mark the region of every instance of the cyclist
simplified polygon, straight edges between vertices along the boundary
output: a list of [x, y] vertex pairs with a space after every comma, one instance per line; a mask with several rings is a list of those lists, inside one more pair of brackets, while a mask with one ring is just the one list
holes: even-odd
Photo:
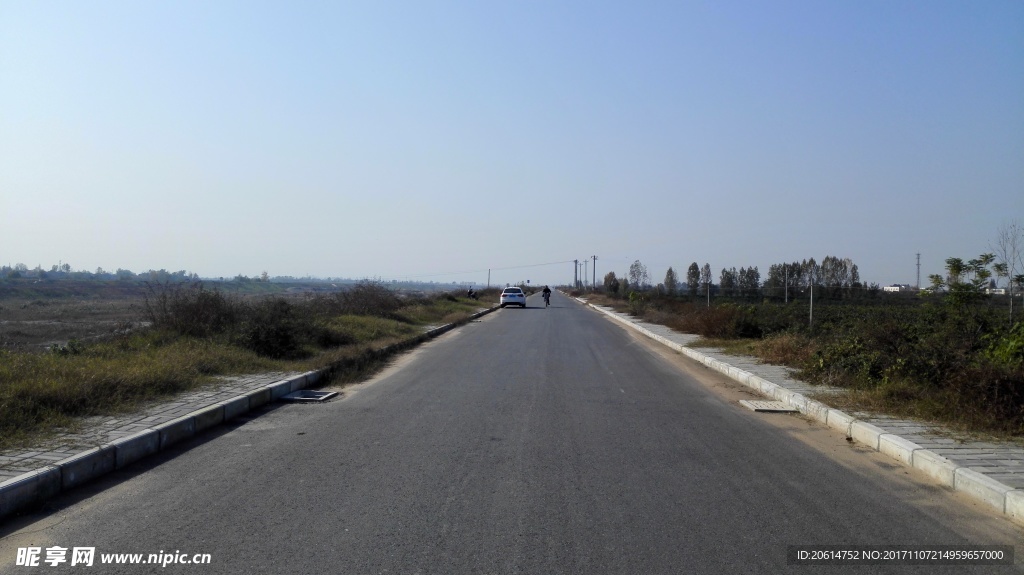
[[550, 289], [546, 284], [542, 292], [543, 296], [543, 298], [545, 301], [546, 307], [550, 305], [550, 301], [551, 291]]

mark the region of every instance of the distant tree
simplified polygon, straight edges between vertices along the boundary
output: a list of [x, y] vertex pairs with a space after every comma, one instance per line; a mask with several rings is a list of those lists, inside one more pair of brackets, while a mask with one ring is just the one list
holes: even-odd
[[618, 294], [620, 286], [619, 281], [614, 272], [613, 271], [607, 273], [604, 277], [603, 284], [607, 293], [614, 295]]
[[696, 296], [699, 289], [700, 276], [701, 272], [696, 262], [692, 262], [687, 271], [687, 286], [691, 296], [692, 297]]
[[650, 283], [650, 278], [646, 267], [638, 259], [630, 266], [629, 275], [630, 284], [634, 286], [634, 289], [641, 290], [645, 289]]
[[759, 297], [761, 280], [759, 268], [756, 265], [747, 269], [748, 277], [748, 281], [751, 291], [751, 297]]
[[118, 280], [124, 281], [128, 281], [134, 279], [135, 274], [129, 270], [118, 268], [115, 273]]
[[709, 304], [710, 298], [710, 292], [712, 281], [711, 269], [709, 264], [705, 263], [701, 269], [699, 278], [701, 293], [705, 294]]
[[954, 258], [952, 257], [945, 260], [947, 274], [946, 279], [946, 284], [949, 286], [954, 286], [962, 283], [962, 280], [965, 273], [966, 266], [961, 258]]
[[263, 271], [261, 274], [260, 279], [261, 282], [266, 283], [270, 281], [269, 275], [267, 271]]
[[720, 283], [719, 288], [722, 295], [731, 296], [735, 295], [735, 291], [737, 286], [737, 273], [735, 268], [729, 269], [723, 268], [720, 275]]
[[798, 277], [800, 280], [800, 285], [804, 287], [810, 287], [813, 285], [820, 285], [820, 279], [819, 266], [813, 257], [801, 262], [798, 267], [799, 268]]
[[164, 283], [169, 282], [171, 278], [171, 274], [164, 269], [156, 270], [150, 269], [147, 273], [149, 281], [155, 283]]
[[935, 293], [942, 291], [948, 292], [949, 302], [955, 305], [966, 305], [977, 301], [985, 297], [985, 288], [989, 285], [992, 278], [992, 272], [987, 268], [995, 262], [995, 254], [982, 254], [977, 258], [965, 262], [960, 258], [951, 257], [946, 260], [946, 275], [945, 280], [940, 274], [931, 274], [929, 278], [932, 285], [925, 291]]
[[767, 276], [764, 281], [762, 287], [766, 296], [775, 297], [783, 296], [784, 292], [785, 276], [785, 269], [784, 264], [772, 264], [769, 268]]
[[64, 263], [59, 266], [61, 271], [66, 274], [71, 272], [71, 268], [70, 264], [66, 263]]
[[666, 295], [674, 296], [677, 290], [679, 281], [676, 273], [672, 267], [669, 267], [666, 273], [663, 283]]

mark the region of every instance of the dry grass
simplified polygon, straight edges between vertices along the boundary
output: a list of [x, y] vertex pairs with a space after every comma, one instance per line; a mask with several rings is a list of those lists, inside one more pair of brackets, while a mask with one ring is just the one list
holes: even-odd
[[816, 348], [814, 340], [802, 334], [779, 333], [760, 340], [755, 340], [752, 344], [754, 354], [767, 363], [778, 364], [796, 368], [801, 368], [807, 365], [813, 358]]

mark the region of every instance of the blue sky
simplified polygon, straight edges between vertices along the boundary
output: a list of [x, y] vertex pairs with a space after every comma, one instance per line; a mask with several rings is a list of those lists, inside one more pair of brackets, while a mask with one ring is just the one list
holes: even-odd
[[0, 0], [0, 263], [50, 266], [63, 260], [77, 269], [186, 269], [207, 277], [272, 274], [486, 282], [489, 267], [493, 282], [565, 283], [572, 279], [572, 264], [520, 267], [598, 256], [598, 274], [623, 273], [639, 258], [659, 281], [670, 264], [683, 274], [693, 260], [713, 268], [757, 266], [829, 255], [853, 258], [866, 282], [915, 283], [915, 253], [922, 253], [922, 278], [940, 271], [947, 256], [969, 258], [988, 250], [1001, 223], [1024, 220], [1024, 2], [676, 2], [37, 2]]

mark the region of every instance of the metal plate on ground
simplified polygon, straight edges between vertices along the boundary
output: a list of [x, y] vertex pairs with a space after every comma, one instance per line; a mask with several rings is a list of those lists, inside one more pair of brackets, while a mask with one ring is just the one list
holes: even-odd
[[770, 412], [781, 413], [798, 412], [798, 410], [789, 406], [784, 403], [776, 401], [750, 400], [742, 400], [738, 402], [751, 410], [758, 412]]
[[307, 390], [300, 390], [281, 397], [282, 401], [301, 402], [322, 402], [332, 398], [339, 394], [336, 392], [330, 392]]

